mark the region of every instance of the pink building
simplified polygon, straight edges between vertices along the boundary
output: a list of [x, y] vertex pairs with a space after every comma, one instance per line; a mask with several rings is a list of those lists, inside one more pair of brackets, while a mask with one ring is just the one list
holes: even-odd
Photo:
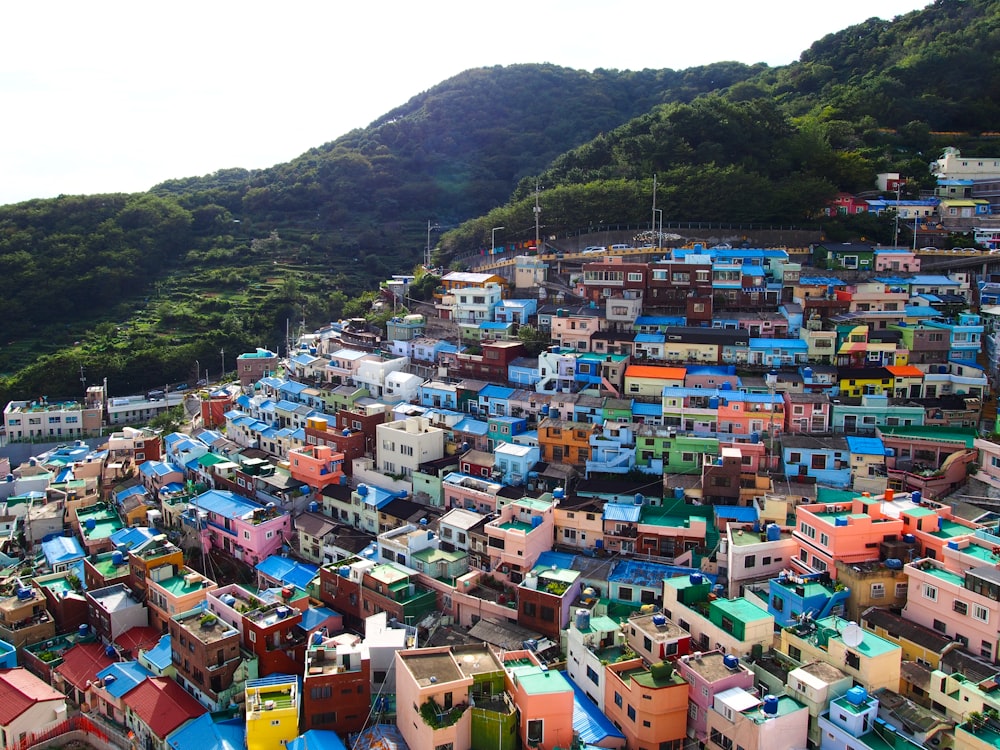
[[449, 647], [429, 648], [397, 651], [395, 657], [397, 725], [408, 746], [414, 748], [434, 748], [449, 746], [456, 750], [468, 750], [471, 744], [472, 713], [469, 709], [469, 697], [474, 681], [471, 675], [466, 674]]
[[785, 417], [785, 431], [794, 434], [823, 434], [830, 431], [831, 419], [831, 400], [826, 394], [816, 393], [796, 393], [786, 392], [783, 394]]
[[445, 508], [460, 508], [468, 510], [473, 510], [481, 514], [489, 514], [497, 510], [499, 492], [503, 489], [503, 485], [485, 478], [475, 477], [453, 471], [444, 477], [441, 484], [442, 496]]
[[547, 493], [537, 499], [526, 498], [514, 502], [501, 508], [498, 517], [486, 524], [485, 529], [489, 542], [492, 572], [497, 576], [507, 578], [514, 583], [520, 583], [526, 573], [531, 570], [539, 555], [552, 547], [554, 531], [554, 504]]
[[836, 579], [835, 559], [847, 564], [879, 559], [879, 545], [887, 537], [899, 538], [905, 531], [899, 508], [870, 497], [860, 497], [849, 502], [804, 504], [796, 507], [796, 528], [794, 532], [799, 548], [791, 563], [794, 568], [804, 573], [827, 572]]
[[551, 338], [554, 343], [562, 347], [571, 349], [581, 352], [591, 352], [591, 339], [594, 334], [606, 328], [606, 320], [601, 317], [604, 311], [599, 308], [582, 308], [572, 312], [562, 309], [551, 318]]
[[694, 657], [689, 655], [679, 659], [676, 664], [677, 672], [689, 683], [688, 736], [703, 742], [708, 738], [708, 715], [713, 706], [715, 695], [734, 687], [752, 690], [754, 685], [754, 673], [744, 665], [736, 655], [728, 655], [720, 651], [709, 651]]
[[184, 524], [199, 528], [203, 547], [221, 549], [236, 559], [241, 560], [252, 566], [280, 550], [281, 546], [289, 540], [291, 531], [291, 516], [270, 504], [264, 506], [229, 491], [221, 490], [210, 490], [195, 498], [183, 517]]
[[[343, 470], [344, 453], [335, 451], [329, 445], [306, 445], [289, 451], [288, 455], [289, 473], [293, 479], [308, 485], [316, 491], [320, 491], [325, 487], [333, 484], [344, 485], [347, 479]], [[307, 428], [317, 428], [317, 420], [310, 418], [307, 422]]]
[[946, 635], [972, 653], [993, 661], [998, 658], [998, 625], [1000, 621], [1000, 571], [996, 564], [984, 564], [959, 574], [947, 569], [941, 562], [925, 558], [904, 566], [908, 577], [907, 603], [902, 614], [905, 618]]

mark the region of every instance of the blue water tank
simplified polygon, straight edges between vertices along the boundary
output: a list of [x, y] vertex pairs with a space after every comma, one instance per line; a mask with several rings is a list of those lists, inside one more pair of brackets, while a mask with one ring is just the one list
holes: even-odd
[[772, 716], [777, 714], [778, 711], [779, 701], [778, 697], [769, 694], [764, 696], [762, 709], [764, 713]]
[[87, 623], [79, 624], [78, 631], [78, 635], [81, 637], [86, 637], [89, 633], [89, 626]]
[[33, 598], [34, 594], [34, 589], [30, 587], [25, 587], [21, 586], [17, 590], [16, 596], [18, 600], [23, 601], [29, 600]]
[[634, 497], [634, 504], [639, 506], [644, 504], [644, 497], [641, 493], [637, 493]]
[[368, 495], [369, 490], [366, 484], [360, 484], [357, 488], [357, 494], [363, 497]]
[[673, 491], [674, 497], [676, 499], [683, 499], [685, 495], [684, 488], [682, 487], [675, 487]]
[[846, 693], [846, 700], [853, 705], [857, 706], [862, 704], [866, 701], [868, 696], [866, 689], [860, 686], [856, 686], [849, 689]]
[[727, 381], [726, 381], [721, 384], [721, 390], [726, 391], [731, 391], [733, 390], [733, 386], [731, 382]]
[[347, 437], [351, 436], [351, 432], [349, 428], [346, 428], [342, 430], [342, 436]]
[[758, 444], [760, 441], [760, 433], [758, 432], [752, 432], [750, 437], [751, 437], [750, 443], [754, 444]]
[[919, 491], [913, 491], [911, 494], [911, 499], [914, 503], [919, 505], [922, 500], [922, 493]]
[[426, 517], [420, 519], [419, 523], [422, 527], [428, 525], [428, 520]]
[[915, 535], [911, 534], [903, 534], [903, 542], [907, 544], [912, 544], [916, 543], [916, 539]]
[[947, 542], [947, 547], [948, 549], [957, 550], [959, 549], [959, 545], [957, 541], [952, 540]]
[[96, 520], [93, 518], [86, 518], [84, 524], [85, 528], [89, 531], [93, 531], [96, 526]]
[[667, 622], [666, 616], [660, 613], [652, 615], [652, 622], [654, 626], [660, 627], [665, 626]]
[[735, 671], [739, 666], [739, 661], [738, 657], [732, 654], [725, 654], [723, 660], [724, 666], [729, 669]]
[[550, 410], [550, 405], [546, 404], [541, 407], [541, 414], [544, 415], [548, 415]]
[[338, 574], [343, 578], [349, 578], [351, 570], [349, 566], [341, 566], [338, 570]]
[[713, 396], [709, 398], [709, 408], [714, 409], [718, 409], [719, 407], [720, 401], [718, 397]]
[[578, 630], [587, 630], [590, 626], [590, 610], [583, 608], [576, 609], [575, 623]]
[[767, 541], [771, 542], [780, 540], [781, 532], [781, 528], [776, 524], [772, 523], [767, 525], [766, 530], [766, 535]]
[[114, 646], [110, 644], [106, 646], [105, 651], [106, 656], [111, 657], [116, 657], [116, 651]]
[[805, 367], [802, 371], [803, 377], [806, 379], [811, 379], [813, 374], [813, 369], [810, 367]]
[[691, 573], [689, 576], [689, 582], [693, 585], [701, 585], [703, 582], [703, 576], [699, 573]]
[[835, 518], [835, 526], [840, 527], [848, 525], [848, 519], [842, 516]]
[[563, 487], [558, 487], [553, 490], [553, 495], [554, 499], [563, 499], [565, 496], [565, 491]]
[[543, 518], [540, 516], [532, 516], [531, 524], [532, 528], [536, 528], [543, 524]]
[[316, 501], [310, 501], [308, 508], [310, 512], [315, 513], [319, 510], [319, 503]]
[[603, 549], [604, 545], [603, 546], [603, 541], [602, 539], [599, 539], [595, 540], [595, 549]]
[[524, 648], [532, 651], [536, 651], [538, 647], [538, 641], [535, 639], [528, 639], [523, 642]]
[[118, 550], [114, 550], [111, 557], [112, 563], [115, 567], [122, 565], [124, 561], [124, 553]]
[[312, 641], [313, 645], [318, 645], [322, 644], [323, 640], [323, 634], [319, 631], [313, 632]]
[[903, 567], [903, 563], [901, 559], [895, 558], [889, 558], [885, 560], [885, 565], [887, 569], [894, 570], [901, 570]]

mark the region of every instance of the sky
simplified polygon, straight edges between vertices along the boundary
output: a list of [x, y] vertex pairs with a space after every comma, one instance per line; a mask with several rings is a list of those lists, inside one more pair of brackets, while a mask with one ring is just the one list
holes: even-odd
[[215, 0], [161, 2], [56, 0], [5, 4], [0, 54], [0, 205], [60, 195], [144, 191], [167, 179], [206, 175], [225, 168], [266, 169], [369, 123], [418, 94], [472, 67], [544, 62], [576, 69], [679, 69], [728, 60], [777, 66], [792, 63], [817, 39], [872, 17], [889, 19], [926, 6], [930, 0], [840, 0], [836, 5], [788, 0], [622, 0], [511, 0], [493, 5], [470, 1], [339, 0], [274, 2]]

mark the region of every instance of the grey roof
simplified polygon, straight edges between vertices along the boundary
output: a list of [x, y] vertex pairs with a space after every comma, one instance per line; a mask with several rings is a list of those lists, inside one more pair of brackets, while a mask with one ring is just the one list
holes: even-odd
[[485, 618], [478, 621], [469, 631], [469, 636], [502, 649], [509, 650], [523, 649], [523, 642], [530, 639], [541, 640], [543, 635], [513, 623], [500, 622]]
[[885, 629], [892, 638], [903, 638], [937, 653], [942, 653], [947, 646], [953, 642], [949, 637], [934, 630], [918, 624], [893, 613], [889, 610], [871, 607], [862, 613], [861, 618], [863, 622]]

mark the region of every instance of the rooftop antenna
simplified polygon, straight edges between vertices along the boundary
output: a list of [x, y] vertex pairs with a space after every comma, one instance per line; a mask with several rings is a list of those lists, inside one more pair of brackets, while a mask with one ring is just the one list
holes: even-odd
[[841, 639], [846, 646], [853, 648], [861, 644], [864, 637], [864, 633], [858, 624], [852, 621], [847, 624], [841, 634]]

